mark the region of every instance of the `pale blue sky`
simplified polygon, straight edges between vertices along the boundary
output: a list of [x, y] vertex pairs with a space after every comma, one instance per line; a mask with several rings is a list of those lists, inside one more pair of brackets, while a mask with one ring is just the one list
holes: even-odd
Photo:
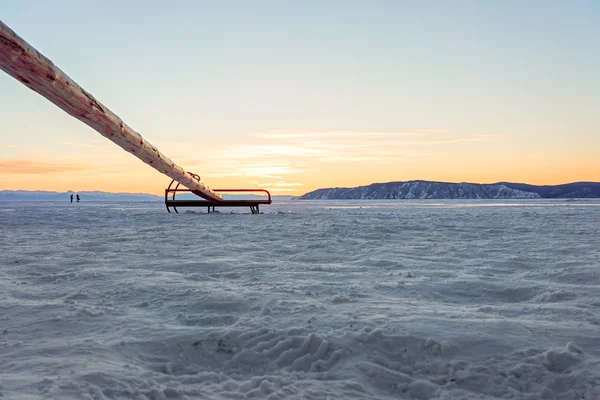
[[[495, 135], [500, 138], [484, 145], [466, 140], [460, 147], [448, 145], [431, 153], [438, 159], [460, 154], [461, 163], [474, 152], [485, 152], [506, 162], [539, 156], [556, 158], [563, 152], [569, 159], [586, 161], [594, 171], [600, 171], [596, 160], [600, 141], [600, 1], [251, 1], [34, 1], [0, 0], [0, 18], [141, 134], [174, 159], [195, 157], [189, 146], [224, 149], [252, 144], [258, 134], [276, 131], [329, 132], [333, 131], [374, 132], [425, 129], [443, 129], [456, 138], [467, 138], [471, 135]], [[3, 106], [0, 110], [1, 160], [33, 158], [30, 137], [36, 138], [36, 149], [46, 160], [55, 157], [67, 160], [109, 149], [111, 144], [4, 74], [0, 79]], [[398, 173], [398, 179], [428, 179], [429, 169], [414, 169], [414, 177]], [[431, 157], [412, 159], [410, 166], [431, 162]], [[304, 170], [302, 183], [309, 186], [313, 172]], [[331, 171], [331, 184], [335, 184], [335, 166], [330, 166]], [[462, 180], [462, 169], [458, 168], [454, 180]], [[475, 156], [471, 162], [475, 168], [481, 160]], [[388, 171], [395, 163], [380, 167]], [[501, 171], [490, 176], [501, 178]]]

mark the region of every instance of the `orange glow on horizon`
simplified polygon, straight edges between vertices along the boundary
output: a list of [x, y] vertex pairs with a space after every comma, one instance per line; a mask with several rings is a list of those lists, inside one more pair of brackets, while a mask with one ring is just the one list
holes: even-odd
[[[435, 164], [399, 162], [393, 168], [389, 165], [338, 163], [325, 163], [315, 160], [313, 165], [304, 170], [299, 169], [283, 175], [276, 174], [287, 171], [280, 167], [272, 168], [261, 166], [248, 169], [249, 174], [232, 172], [230, 177], [225, 174], [201, 174], [203, 168], [194, 168], [194, 172], [199, 172], [204, 182], [214, 189], [226, 187], [237, 188], [264, 188], [276, 195], [300, 195], [320, 188], [333, 187], [351, 187], [391, 181], [424, 180], [450, 182], [493, 183], [502, 181], [526, 183], [537, 185], [553, 185], [581, 181], [600, 181], [600, 163], [564, 161], [553, 165], [540, 164], [538, 160], [525, 159], [505, 165], [492, 159], [484, 163], [475, 163], [476, 167], [467, 162], [451, 158], [436, 160]], [[63, 192], [68, 190], [145, 193], [161, 195], [171, 179], [132, 158], [131, 163], [122, 164], [121, 168], [103, 169], [93, 165], [68, 163], [45, 163], [34, 160], [0, 160], [0, 190], [39, 190]]]
[[[316, 189], [330, 187], [351, 187], [383, 182], [417, 180], [453, 182], [490, 183], [505, 181], [544, 185], [562, 184], [578, 181], [600, 181], [600, 163], [592, 152], [574, 157], [563, 156], [558, 148], [550, 152], [516, 152], [506, 135], [495, 134], [459, 135], [443, 129], [423, 129], [391, 132], [299, 132], [260, 133], [247, 136], [242, 142], [253, 144], [230, 145], [215, 143], [204, 145], [203, 157], [197, 157], [195, 149], [203, 147], [199, 143], [169, 142], [156, 143], [159, 148], [189, 171], [199, 174], [205, 184], [214, 189], [225, 188], [264, 188], [276, 195], [300, 195]], [[61, 157], [33, 156], [18, 158], [0, 158], [0, 190], [94, 191], [147, 193], [161, 195], [171, 180], [115, 146], [106, 146], [105, 142], [93, 142], [89, 145], [74, 146], [70, 144], [57, 147], [66, 153]]]

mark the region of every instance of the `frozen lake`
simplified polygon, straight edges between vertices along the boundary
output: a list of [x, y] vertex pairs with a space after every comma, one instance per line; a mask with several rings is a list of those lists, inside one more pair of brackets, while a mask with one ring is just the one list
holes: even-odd
[[263, 215], [197, 212], [167, 213], [162, 203], [0, 203], [0, 398], [5, 399], [558, 399], [600, 399], [600, 200], [557, 200], [547, 201], [290, 201], [262, 207]]

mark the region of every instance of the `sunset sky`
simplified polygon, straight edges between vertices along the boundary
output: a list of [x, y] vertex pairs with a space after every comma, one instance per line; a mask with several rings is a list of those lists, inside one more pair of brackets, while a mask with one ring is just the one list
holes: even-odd
[[[415, 179], [487, 183], [509, 181], [545, 184], [600, 180], [600, 1], [280, 1], [267, 1], [7, 0], [0, 3], [0, 19], [179, 165], [200, 175], [211, 188], [236, 187], [264, 187], [278, 194], [301, 194], [318, 188]], [[138, 160], [0, 70], [0, 189], [53, 190], [93, 190], [161, 193], [171, 180]]]

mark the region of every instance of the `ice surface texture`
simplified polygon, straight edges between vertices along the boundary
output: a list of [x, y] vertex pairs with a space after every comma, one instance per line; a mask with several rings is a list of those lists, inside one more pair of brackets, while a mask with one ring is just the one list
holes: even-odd
[[266, 208], [262, 216], [200, 213], [168, 214], [161, 203], [0, 203], [0, 399], [582, 399], [600, 399], [600, 202], [588, 200], [574, 202], [529, 200], [520, 202], [476, 201], [283, 202]]

